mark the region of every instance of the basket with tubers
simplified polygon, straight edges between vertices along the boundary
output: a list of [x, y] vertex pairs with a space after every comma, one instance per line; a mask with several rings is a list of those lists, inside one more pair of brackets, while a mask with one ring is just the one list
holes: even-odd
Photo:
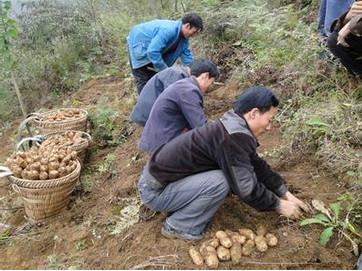
[[237, 232], [228, 230], [222, 231], [221, 230], [216, 232], [215, 237], [202, 243], [199, 249], [194, 246], [190, 247], [189, 254], [195, 265], [201, 266], [205, 263], [208, 268], [213, 269], [217, 269], [220, 261], [231, 261], [235, 265], [240, 264], [243, 256], [249, 256], [256, 251], [263, 253], [267, 251], [269, 247], [277, 246], [278, 240], [276, 236], [267, 232], [264, 226], [259, 226], [255, 234], [251, 229], [245, 228], [239, 229]]
[[40, 148], [55, 147], [62, 147], [60, 146], [68, 147], [77, 152], [79, 158], [82, 164], [83, 163], [86, 155], [86, 152], [92, 141], [91, 137], [88, 133], [80, 131], [63, 131], [65, 132], [48, 134], [45, 141], [42, 143]]
[[87, 127], [87, 120], [88, 114], [86, 110], [74, 108], [63, 108], [54, 110], [43, 113], [33, 113], [28, 116], [20, 125], [18, 130], [19, 138], [22, 130], [26, 127], [30, 131], [28, 124], [33, 121], [35, 127], [39, 132], [40, 134], [45, 135], [56, 132], [62, 132], [66, 130], [86, 131]]
[[25, 152], [19, 152], [8, 158], [5, 164], [9, 169], [8, 178], [14, 190], [20, 194], [23, 200], [27, 218], [31, 221], [37, 221], [58, 213], [65, 207], [73, 190], [80, 173], [81, 166], [78, 160], [77, 152], [73, 150], [69, 147], [61, 146], [56, 147], [52, 146], [41, 145], [40, 147], [33, 147]]

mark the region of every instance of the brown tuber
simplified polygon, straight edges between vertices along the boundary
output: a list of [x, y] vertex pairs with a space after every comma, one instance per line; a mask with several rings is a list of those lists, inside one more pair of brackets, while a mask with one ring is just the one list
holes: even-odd
[[255, 234], [251, 229], [245, 228], [241, 228], [240, 230], [239, 228], [239, 233], [247, 238], [247, 239], [254, 240], [256, 235]]
[[213, 269], [217, 269], [219, 264], [219, 261], [216, 253], [211, 253], [207, 255], [204, 260], [205, 260], [206, 265], [210, 268]]
[[266, 252], [268, 248], [267, 242], [264, 236], [256, 236], [254, 242], [255, 240], [255, 244], [258, 251], [262, 252]]
[[230, 260], [231, 256], [230, 254], [230, 250], [229, 249], [224, 247], [225, 246], [219, 246], [216, 251], [217, 251], [217, 255], [220, 260], [222, 261], [226, 261]]
[[203, 259], [200, 253], [199, 253], [195, 247], [191, 247], [189, 250], [189, 254], [192, 259], [192, 261], [193, 261], [195, 265], [200, 266], [203, 264]]
[[265, 237], [268, 245], [271, 247], [273, 247], [277, 245], [278, 244], [278, 240], [276, 236], [272, 234], [268, 233]]
[[253, 240], [248, 240], [244, 245], [242, 249], [242, 254], [246, 256], [252, 255], [251, 254], [253, 251], [255, 244]]
[[230, 248], [232, 246], [232, 242], [230, 238], [228, 236], [224, 231], [217, 231], [216, 234], [216, 236], [219, 240], [221, 245], [225, 247], [226, 248]]
[[240, 243], [236, 241], [230, 249], [230, 254], [232, 262], [235, 265], [240, 263], [241, 261], [242, 248]]

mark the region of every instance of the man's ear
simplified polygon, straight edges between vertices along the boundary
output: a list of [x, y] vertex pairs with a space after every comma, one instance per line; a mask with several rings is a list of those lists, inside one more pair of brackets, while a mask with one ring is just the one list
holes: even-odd
[[249, 111], [249, 115], [251, 119], [255, 119], [258, 113], [259, 113], [259, 109], [258, 108], [254, 108]]
[[185, 26], [186, 29], [189, 30], [190, 30], [192, 26], [191, 25], [190, 23], [186, 23]]

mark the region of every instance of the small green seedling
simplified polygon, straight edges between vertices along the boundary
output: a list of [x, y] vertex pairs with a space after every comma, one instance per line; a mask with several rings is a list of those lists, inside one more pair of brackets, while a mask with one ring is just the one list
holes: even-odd
[[299, 224], [302, 226], [313, 224], [318, 224], [323, 225], [324, 229], [320, 236], [320, 244], [325, 247], [335, 232], [339, 232], [347, 239], [351, 242], [354, 254], [358, 256], [358, 246], [356, 242], [352, 239], [351, 234], [357, 236], [358, 238], [362, 238], [362, 236], [356, 229], [349, 220], [349, 211], [344, 218], [341, 214], [343, 210], [342, 203], [340, 202], [336, 202], [329, 205], [329, 208], [326, 208], [323, 202], [318, 200], [313, 200], [312, 204], [315, 209], [320, 212], [312, 218], [305, 219]]

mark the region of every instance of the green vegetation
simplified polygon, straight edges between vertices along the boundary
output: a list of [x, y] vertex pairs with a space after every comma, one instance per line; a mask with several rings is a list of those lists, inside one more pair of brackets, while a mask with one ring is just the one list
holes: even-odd
[[[362, 236], [355, 227], [350, 221], [350, 213], [355, 207], [353, 203], [354, 201], [346, 201], [347, 205], [344, 209], [341, 201], [330, 204], [327, 209], [322, 202], [315, 200], [312, 203], [315, 208], [320, 212], [312, 218], [305, 219], [299, 224], [302, 226], [313, 224], [318, 224], [323, 225], [324, 229], [320, 236], [320, 244], [325, 247], [334, 233], [338, 232], [349, 241], [351, 242], [353, 250], [356, 256], [358, 256], [358, 246], [355, 240], [351, 236], [355, 237], [362, 238]], [[345, 217], [341, 212], [346, 211]]]

